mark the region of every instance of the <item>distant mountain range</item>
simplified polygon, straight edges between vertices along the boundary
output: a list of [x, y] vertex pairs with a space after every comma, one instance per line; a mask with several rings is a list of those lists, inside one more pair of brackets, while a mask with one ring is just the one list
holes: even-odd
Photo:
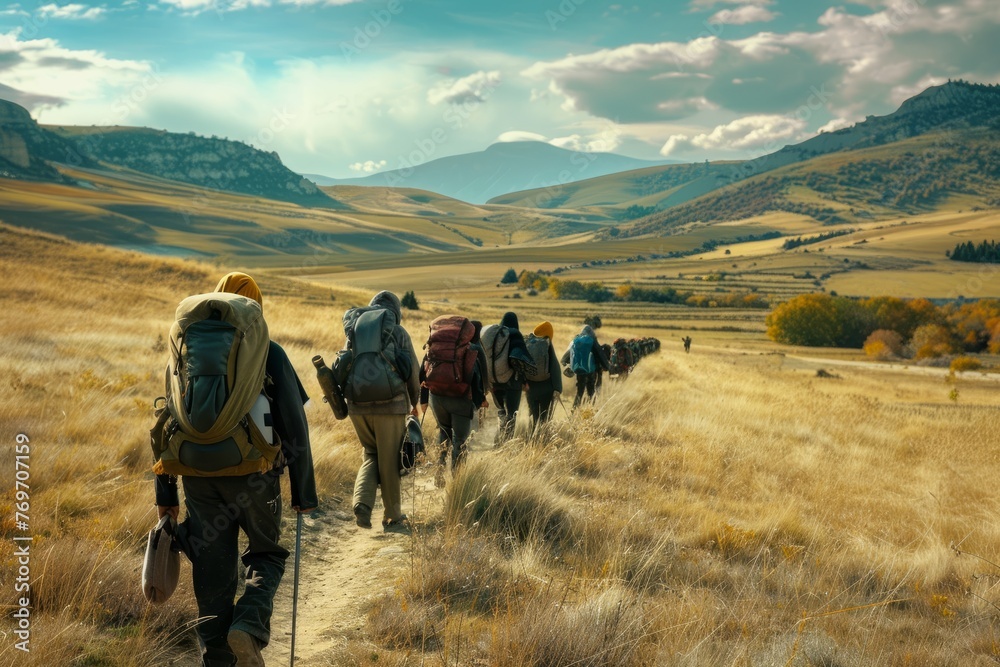
[[428, 190], [473, 204], [482, 204], [496, 197], [517, 191], [535, 188], [547, 188], [607, 174], [677, 161], [647, 161], [609, 153], [572, 151], [537, 141], [495, 143], [482, 151], [439, 158], [413, 167], [387, 171], [360, 178], [338, 179], [312, 174], [305, 175], [319, 185], [352, 185], [413, 188]]

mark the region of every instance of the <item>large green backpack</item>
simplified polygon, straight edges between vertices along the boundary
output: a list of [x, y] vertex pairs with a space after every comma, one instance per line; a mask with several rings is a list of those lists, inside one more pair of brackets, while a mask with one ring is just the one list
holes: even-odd
[[196, 476], [235, 476], [270, 470], [281, 449], [276, 436], [267, 437], [262, 430], [269, 430], [263, 421], [254, 419], [255, 414], [269, 411], [264, 390], [269, 339], [267, 326], [258, 303], [246, 297], [228, 293], [213, 292], [189, 297], [178, 306], [169, 338], [170, 357], [166, 371], [166, 395], [157, 412], [157, 423], [150, 435], [155, 460], [154, 473]]

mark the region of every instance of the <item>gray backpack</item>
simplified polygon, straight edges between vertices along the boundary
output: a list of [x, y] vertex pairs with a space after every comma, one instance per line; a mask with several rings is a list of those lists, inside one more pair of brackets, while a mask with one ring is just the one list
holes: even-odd
[[399, 360], [401, 356], [395, 338], [396, 319], [392, 312], [383, 308], [369, 307], [351, 309], [344, 314], [344, 325], [348, 348], [340, 353], [335, 363], [334, 371], [348, 403], [359, 404], [387, 403], [406, 392], [405, 380], [413, 369], [403, 368]]
[[500, 385], [508, 383], [515, 375], [509, 361], [510, 347], [510, 331], [508, 327], [494, 323], [482, 329], [481, 338], [486, 357], [488, 381], [492, 385]]
[[526, 346], [533, 362], [534, 368], [526, 371], [526, 376], [529, 381], [534, 382], [541, 382], [549, 380], [551, 376], [550, 371], [550, 340], [546, 337], [541, 337], [535, 336], [532, 332], [525, 340]]

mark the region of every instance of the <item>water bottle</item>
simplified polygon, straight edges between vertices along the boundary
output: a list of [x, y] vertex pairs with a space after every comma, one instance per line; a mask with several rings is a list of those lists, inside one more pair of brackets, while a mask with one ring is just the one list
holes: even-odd
[[345, 419], [348, 415], [348, 410], [346, 402], [340, 389], [335, 379], [333, 372], [326, 364], [321, 355], [317, 355], [312, 358], [312, 361], [317, 370], [317, 379], [324, 396], [323, 400], [329, 404], [333, 412], [336, 419], [340, 420]]

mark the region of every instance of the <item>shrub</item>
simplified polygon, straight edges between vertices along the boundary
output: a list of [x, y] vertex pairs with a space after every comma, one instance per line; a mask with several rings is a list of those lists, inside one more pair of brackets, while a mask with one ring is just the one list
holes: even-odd
[[863, 349], [868, 356], [881, 361], [888, 360], [902, 356], [904, 347], [902, 336], [895, 331], [884, 329], [879, 329], [869, 335], [864, 344]]
[[822, 294], [803, 294], [779, 305], [768, 316], [766, 320], [768, 336], [777, 342], [794, 345], [815, 346], [835, 346], [840, 342], [841, 330], [837, 309], [833, 298]]
[[961, 356], [953, 359], [950, 363], [950, 370], [957, 372], [972, 371], [982, 369], [982, 364], [978, 359], [967, 356]]
[[917, 360], [932, 358], [937, 358], [952, 353], [954, 349], [953, 338], [950, 331], [943, 325], [934, 324], [926, 324], [917, 328], [910, 343], [914, 355]]
[[518, 282], [518, 274], [514, 268], [509, 268], [505, 273], [501, 279], [501, 284], [514, 284]]

